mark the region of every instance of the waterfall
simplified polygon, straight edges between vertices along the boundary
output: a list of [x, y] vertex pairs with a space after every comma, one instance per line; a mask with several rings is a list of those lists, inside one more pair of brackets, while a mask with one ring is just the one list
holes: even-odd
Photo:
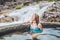
[[32, 15], [35, 13], [37, 13], [41, 18], [43, 14], [47, 9], [47, 8], [53, 4], [55, 2], [50, 2], [49, 5], [47, 5], [40, 9], [39, 6], [39, 4], [34, 5], [26, 6], [18, 10], [16, 10], [6, 15], [11, 16], [16, 16], [20, 19], [19, 20], [14, 22], [8, 23], [0, 23], [0, 26], [3, 26], [16, 24], [21, 24], [27, 20], [29, 19], [30, 20]]

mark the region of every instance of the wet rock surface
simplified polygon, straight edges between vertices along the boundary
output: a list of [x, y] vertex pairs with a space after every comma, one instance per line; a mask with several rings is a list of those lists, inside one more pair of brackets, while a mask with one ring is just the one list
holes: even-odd
[[14, 16], [13, 17], [7, 16], [0, 18], [0, 23], [10, 22], [17, 21], [18, 21], [18, 17]]
[[44, 21], [51, 22], [60, 22], [60, 3], [56, 2], [54, 4], [48, 8], [47, 9], [44, 13], [42, 17]]

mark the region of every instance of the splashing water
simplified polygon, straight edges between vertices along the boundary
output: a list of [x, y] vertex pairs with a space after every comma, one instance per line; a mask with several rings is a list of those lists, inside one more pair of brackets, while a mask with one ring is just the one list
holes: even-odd
[[40, 9], [39, 4], [34, 5], [26, 6], [18, 10], [16, 10], [6, 15], [11, 16], [16, 16], [20, 19], [19, 20], [14, 22], [8, 23], [0, 23], [1, 25], [0, 26], [3, 26], [15, 24], [20, 24], [24, 22], [29, 19], [30, 20], [33, 14], [36, 13], [37, 13], [41, 18], [43, 14], [47, 9], [47, 8], [53, 4], [55, 2], [53, 2], [47, 3], [50, 5], [45, 4], [45, 6]]

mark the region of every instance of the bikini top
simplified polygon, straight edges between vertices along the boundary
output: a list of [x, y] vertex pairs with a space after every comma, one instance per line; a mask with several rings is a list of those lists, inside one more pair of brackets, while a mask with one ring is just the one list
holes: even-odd
[[33, 30], [37, 30], [37, 31], [41, 29], [37, 26], [39, 25], [35, 25], [33, 28], [32, 25], [30, 25], [30, 29]]

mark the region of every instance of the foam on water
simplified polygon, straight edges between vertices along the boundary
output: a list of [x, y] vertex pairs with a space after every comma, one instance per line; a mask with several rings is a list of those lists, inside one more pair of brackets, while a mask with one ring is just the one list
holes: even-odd
[[[53, 28], [44, 28], [42, 33], [35, 33], [40, 36], [36, 37], [40, 40], [60, 40], [60, 33], [57, 32], [60, 32], [60, 31]], [[8, 34], [10, 35], [3, 36], [3, 40], [5, 39], [6, 40], [21, 40], [32, 39], [31, 35], [27, 33], [25, 34], [21, 33], [23, 34], [19, 33], [14, 33], [12, 34]]]

